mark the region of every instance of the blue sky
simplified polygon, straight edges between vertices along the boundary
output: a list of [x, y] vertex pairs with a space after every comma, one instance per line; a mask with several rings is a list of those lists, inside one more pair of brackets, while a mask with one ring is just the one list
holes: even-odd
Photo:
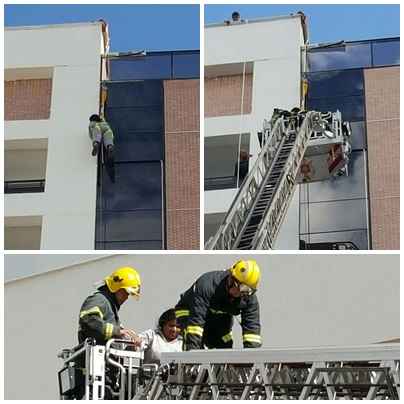
[[351, 5], [347, 4], [333, 5], [307, 5], [303, 4], [267, 5], [209, 5], [205, 6], [205, 23], [221, 22], [230, 18], [232, 12], [238, 10], [242, 18], [249, 19], [285, 15], [299, 11], [303, 11], [308, 18], [309, 34], [309, 41], [313, 43], [342, 40], [356, 40], [400, 36], [400, 5]]
[[126, 51], [144, 49], [149, 51], [162, 50], [199, 49], [199, 5], [5, 5], [5, 11], [4, 16], [5, 26], [40, 25], [60, 23], [87, 22], [102, 19], [108, 21], [111, 40], [111, 51]]

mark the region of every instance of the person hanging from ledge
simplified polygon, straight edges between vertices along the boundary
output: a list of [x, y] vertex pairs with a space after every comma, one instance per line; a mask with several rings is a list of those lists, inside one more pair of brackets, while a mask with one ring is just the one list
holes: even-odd
[[191, 287], [181, 295], [180, 299], [175, 308], [176, 316], [181, 327], [184, 340], [184, 350], [200, 349], [229, 348], [233, 347], [232, 327], [235, 316], [241, 315], [241, 323], [244, 348], [258, 348], [262, 346], [259, 303], [255, 293], [260, 279], [260, 268], [255, 260], [238, 260], [230, 269], [208, 272], [199, 277]]
[[107, 160], [113, 161], [114, 139], [114, 135], [112, 130], [109, 124], [102, 118], [96, 114], [92, 114], [89, 119], [89, 136], [92, 141], [93, 148], [92, 151], [92, 156], [96, 156], [99, 152], [101, 146], [103, 143], [106, 149], [107, 156]]

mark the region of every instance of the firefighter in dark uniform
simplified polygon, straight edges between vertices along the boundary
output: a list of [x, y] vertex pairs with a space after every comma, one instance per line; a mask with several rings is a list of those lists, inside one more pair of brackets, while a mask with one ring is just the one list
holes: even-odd
[[260, 278], [260, 269], [255, 260], [238, 260], [229, 270], [207, 272], [199, 278], [186, 292], [182, 294], [176, 308], [176, 315], [182, 329], [184, 340], [184, 350], [211, 348], [233, 348], [232, 330], [233, 317], [241, 314], [241, 323], [243, 338], [243, 347], [248, 348], [257, 348], [262, 345], [259, 309], [259, 302], [255, 294]]
[[80, 310], [78, 335], [79, 343], [82, 343], [87, 337], [95, 338], [97, 344], [104, 345], [110, 338], [118, 338], [131, 340], [137, 343], [138, 337], [134, 331], [122, 328], [120, 322], [118, 314], [121, 305], [127, 300], [129, 296], [140, 297], [140, 292], [141, 280], [137, 271], [130, 267], [122, 267], [113, 272], [112, 274], [104, 279], [104, 284], [98, 288], [96, 292], [86, 298]]
[[[140, 277], [137, 271], [130, 267], [123, 267], [118, 269], [104, 279], [103, 284], [98, 288], [96, 292], [86, 298], [81, 307], [79, 318], [78, 340], [80, 344], [88, 338], [94, 338], [97, 345], [105, 345], [108, 340], [112, 338], [129, 340], [133, 342], [137, 345], [141, 345], [141, 340], [133, 330], [125, 329], [121, 325], [118, 313], [121, 305], [131, 296], [139, 299], [141, 282]], [[118, 380], [118, 373], [116, 368], [106, 368], [105, 371], [105, 399], [114, 399], [118, 397], [119, 393], [115, 391], [116, 380]], [[83, 375], [83, 382], [79, 387], [77, 398], [82, 398], [85, 392], [84, 379]], [[84, 362], [80, 365], [84, 368]]]

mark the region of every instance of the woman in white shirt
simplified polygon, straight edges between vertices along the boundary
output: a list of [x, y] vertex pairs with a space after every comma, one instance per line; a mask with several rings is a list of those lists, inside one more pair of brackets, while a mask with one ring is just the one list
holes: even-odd
[[181, 352], [183, 342], [181, 336], [179, 335], [180, 331], [179, 325], [178, 325], [174, 309], [169, 309], [162, 314], [159, 319], [157, 328], [146, 330], [138, 335], [142, 339], [142, 343], [140, 349], [144, 351], [144, 363], [151, 363], [160, 364], [161, 356], [161, 352]]

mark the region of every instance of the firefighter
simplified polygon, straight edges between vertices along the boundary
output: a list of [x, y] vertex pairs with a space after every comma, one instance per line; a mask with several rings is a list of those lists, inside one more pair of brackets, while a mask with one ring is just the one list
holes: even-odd
[[78, 335], [79, 343], [81, 343], [87, 338], [95, 338], [97, 344], [103, 345], [111, 338], [125, 339], [130, 340], [139, 346], [141, 341], [135, 332], [121, 327], [118, 312], [122, 304], [131, 296], [139, 299], [141, 282], [140, 277], [137, 271], [130, 267], [123, 267], [116, 270], [109, 276], [105, 278], [102, 285], [98, 288], [96, 292], [86, 298], [81, 307], [79, 318], [79, 326]]
[[102, 143], [103, 143], [106, 148], [107, 156], [108, 161], [113, 159], [114, 136], [113, 132], [109, 124], [97, 114], [92, 114], [89, 119], [89, 136], [92, 141], [93, 149], [91, 154], [95, 157], [98, 153]]
[[258, 300], [255, 294], [260, 278], [260, 269], [255, 260], [238, 260], [229, 270], [207, 272], [197, 279], [195, 283], [186, 291], [181, 296], [176, 308], [176, 315], [182, 329], [184, 341], [184, 350], [210, 348], [233, 348], [232, 330], [233, 317], [241, 314], [241, 323], [243, 338], [243, 347], [248, 348], [257, 348], [261, 346], [259, 306]]

